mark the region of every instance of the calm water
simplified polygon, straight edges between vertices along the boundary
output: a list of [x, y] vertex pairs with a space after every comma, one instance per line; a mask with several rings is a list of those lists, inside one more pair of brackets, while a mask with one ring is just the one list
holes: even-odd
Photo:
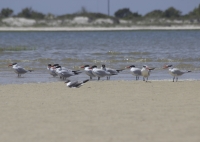
[[[137, 31], [89, 32], [0, 32], [0, 48], [11, 48], [25, 47], [31, 50], [19, 51], [4, 51], [0, 52], [0, 84], [22, 83], [37, 82], [48, 82], [61, 81], [57, 78], [51, 77], [46, 69], [47, 64], [52, 63], [50, 64], [58, 63], [65, 67], [73, 69], [79, 69], [79, 67], [85, 64], [93, 65], [95, 64], [99, 66], [99, 68], [102, 63], [111, 68], [120, 69], [130, 65], [134, 65], [140, 68], [144, 65], [148, 65], [150, 67], [156, 67], [156, 69], [151, 73], [150, 80], [168, 80], [172, 78], [167, 71], [162, 69], [163, 65], [167, 64], [171, 64], [183, 70], [192, 70], [192, 73], [186, 74], [179, 78], [182, 80], [200, 80], [200, 30], [195, 30], [187, 31], [181, 30], [183, 31]], [[13, 62], [17, 62], [21, 66], [34, 69], [34, 72], [28, 73], [21, 78], [17, 78], [17, 76], [8, 64]], [[111, 77], [111, 80], [136, 80], [130, 73], [128, 69], [117, 76]], [[83, 73], [78, 76], [71, 78], [81, 80], [87, 78], [89, 78]]]

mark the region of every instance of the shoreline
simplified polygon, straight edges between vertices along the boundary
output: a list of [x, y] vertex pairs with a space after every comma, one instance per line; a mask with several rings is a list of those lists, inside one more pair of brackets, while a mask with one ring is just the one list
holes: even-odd
[[[127, 83], [139, 83], [137, 84], [144, 83], [159, 83], [157, 82], [166, 83], [175, 83], [173, 84], [180, 83], [195, 82], [199, 82], [200, 84], [200, 80], [186, 79], [181, 79], [176, 82], [177, 81], [173, 82], [172, 79], [156, 80], [148, 80], [147, 82], [142, 80], [108, 80], [104, 79], [106, 80], [96, 80], [88, 81], [92, 84], [93, 82], [93, 84], [100, 83], [105, 83], [107, 82], [112, 84], [113, 83], [122, 83], [120, 82]], [[32, 85], [36, 84], [40, 85], [41, 83], [41, 85], [50, 84], [60, 84], [60, 83], [64, 84], [65, 81], [61, 80], [57, 80], [59, 81], [42, 82], [29, 82], [21, 83], [5, 84], [0, 84], [0, 86], [18, 85]], [[84, 80], [86, 80], [84, 79], [86, 78], [82, 79], [79, 81]]]
[[[120, 82], [122, 81], [128, 83], [128, 82], [131, 83], [129, 82], [142, 83], [140, 82], [147, 83], [162, 82], [170, 82], [174, 83], [183, 82], [196, 82], [200, 81], [200, 79], [180, 79], [176, 82], [177, 81], [173, 82], [172, 79], [155, 80], [151, 80], [151, 79], [146, 82], [142, 80], [117, 80], [118, 79], [112, 80], [108, 80], [104, 79], [99, 81], [97, 80], [95, 80], [89, 81], [94, 83], [97, 82]], [[43, 84], [58, 83], [63, 83], [66, 81], [61, 80], [56, 80], [58, 81], [41, 82], [16, 82], [10, 83], [0, 84], [0, 86], [15, 85], [27, 85], [31, 84], [29, 85], [34, 84]], [[80, 81], [85, 79], [87, 78], [83, 78], [81, 79], [80, 80]], [[79, 80], [75, 80], [73, 81], [77, 81]]]
[[126, 31], [143, 30], [200, 30], [200, 26], [171, 26], [167, 27], [163, 26], [135, 26], [133, 27], [0, 27], [0, 32], [7, 31]]

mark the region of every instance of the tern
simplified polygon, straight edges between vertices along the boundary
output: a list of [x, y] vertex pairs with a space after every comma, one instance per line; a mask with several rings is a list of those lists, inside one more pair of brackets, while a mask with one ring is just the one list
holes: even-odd
[[85, 79], [87, 80], [84, 80], [80, 82], [76, 81], [72, 82], [69, 80], [68, 80], [65, 82], [67, 87], [72, 88], [78, 88], [84, 84], [85, 83], [89, 81], [89, 79]]
[[125, 68], [130, 68], [130, 71], [132, 75], [136, 76], [136, 80], [139, 80], [139, 76], [141, 76], [142, 75], [141, 70], [141, 69], [135, 67], [135, 65], [132, 65]]
[[[103, 64], [101, 68], [101, 69], [106, 71], [109, 72], [110, 72], [110, 74], [114, 75], [118, 75], [119, 72], [124, 70], [125, 69], [120, 69], [118, 70], [110, 68], [108, 68]], [[111, 75], [107, 76], [107, 80], [110, 80], [110, 76]]]
[[156, 68], [150, 68], [146, 65], [145, 64], [141, 70], [141, 73], [143, 77], [143, 80], [144, 82], [146, 77], [146, 83], [148, 80], [148, 78], [150, 75], [151, 70], [154, 70]]
[[116, 74], [111, 74], [111, 73], [102, 69], [98, 69], [96, 65], [93, 66], [89, 68], [92, 69], [93, 74], [98, 77], [98, 79], [99, 81], [101, 77], [109, 76], [114, 75]]
[[18, 74], [18, 77], [21, 77], [21, 75], [27, 73], [28, 71], [31, 72], [34, 70], [27, 70], [23, 68], [20, 66], [19, 67], [17, 63], [13, 63], [13, 64], [8, 65], [13, 67], [11, 68], [13, 68], [15, 73]]
[[59, 64], [54, 64], [53, 66], [50, 64], [48, 64], [47, 69], [49, 71], [50, 75], [53, 75], [51, 76], [55, 77], [59, 74], [57, 74], [55, 69], [54, 68], [55, 66], [59, 66]]
[[85, 74], [89, 76], [90, 78], [91, 81], [93, 76], [94, 78], [95, 76], [92, 71], [92, 68], [91, 70], [89, 65], [83, 65], [85, 66], [81, 66], [81, 68], [84, 68]]
[[176, 77], [176, 83], [178, 81], [178, 77], [184, 74], [184, 73], [188, 73], [192, 71], [182, 71], [177, 68], [173, 68], [172, 65], [166, 65], [162, 68], [165, 69], [169, 68], [167, 69], [169, 69], [169, 73], [173, 76], [173, 83]]
[[72, 76], [80, 74], [82, 72], [77, 71], [67, 70], [62, 69], [61, 66], [57, 66], [53, 68], [56, 68], [56, 74], [57, 72], [61, 79], [62, 78], [64, 81], [67, 77], [68, 78]]

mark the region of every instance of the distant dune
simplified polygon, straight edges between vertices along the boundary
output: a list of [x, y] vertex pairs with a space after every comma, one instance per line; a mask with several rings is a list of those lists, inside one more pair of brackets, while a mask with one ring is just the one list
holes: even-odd
[[11, 17], [9, 18], [5, 18], [0, 20], [0, 31], [83, 31], [88, 30], [86, 31], [103, 30], [180, 30], [185, 29], [187, 30], [200, 29], [200, 25], [198, 20], [179, 20], [159, 19], [148, 19], [139, 21], [121, 20], [117, 21], [113, 19], [105, 18], [101, 18], [92, 20], [87, 17], [76, 17], [72, 19], [48, 19], [40, 20], [21, 18], [15, 18]]

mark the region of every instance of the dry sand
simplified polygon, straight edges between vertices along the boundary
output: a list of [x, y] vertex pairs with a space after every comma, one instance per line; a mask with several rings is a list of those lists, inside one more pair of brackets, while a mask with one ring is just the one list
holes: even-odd
[[154, 81], [147, 83], [140, 81], [101, 81], [97, 82], [93, 81], [87, 83], [79, 89], [71, 89], [66, 87], [63, 82], [36, 84], [0, 85], [0, 141], [4, 142], [89, 142], [200, 142], [200, 81], [182, 81], [175, 83], [168, 81]]

